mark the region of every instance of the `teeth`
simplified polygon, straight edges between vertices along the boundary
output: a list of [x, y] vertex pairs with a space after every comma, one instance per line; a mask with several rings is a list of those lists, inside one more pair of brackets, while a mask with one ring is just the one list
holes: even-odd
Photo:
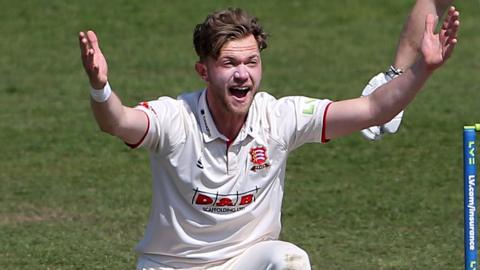
[[247, 87], [232, 87], [232, 89], [242, 91], [247, 91], [251, 88]]

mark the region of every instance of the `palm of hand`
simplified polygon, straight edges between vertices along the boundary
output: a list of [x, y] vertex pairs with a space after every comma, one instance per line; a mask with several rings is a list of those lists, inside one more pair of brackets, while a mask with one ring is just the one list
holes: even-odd
[[104, 56], [101, 51], [95, 51], [93, 55], [93, 61], [91, 61], [89, 71], [90, 71], [90, 75], [89, 77], [92, 85], [105, 85], [108, 79], [108, 67]]
[[88, 31], [87, 33], [81, 32], [79, 35], [82, 62], [85, 70], [89, 78], [92, 87], [96, 89], [100, 89], [104, 87], [107, 82], [108, 78], [108, 66], [106, 60], [99, 47], [97, 37], [93, 31]]
[[452, 6], [445, 20], [439, 33], [435, 35], [434, 30], [438, 19], [433, 15], [429, 14], [426, 19], [425, 26], [425, 30], [421, 46], [421, 51], [423, 55], [425, 63], [430, 70], [434, 70], [440, 66], [450, 57], [457, 42], [457, 34], [459, 23], [458, 17], [459, 13]]

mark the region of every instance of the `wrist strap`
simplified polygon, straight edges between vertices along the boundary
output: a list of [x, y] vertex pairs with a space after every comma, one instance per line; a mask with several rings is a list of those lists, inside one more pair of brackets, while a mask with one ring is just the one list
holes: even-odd
[[396, 77], [400, 76], [403, 72], [403, 70], [399, 68], [395, 68], [392, 64], [389, 69], [385, 74], [390, 77], [390, 79], [396, 78]]
[[108, 82], [108, 80], [103, 89], [97, 89], [91, 88], [90, 95], [93, 100], [99, 103], [102, 103], [106, 101], [110, 98], [112, 92], [109, 84]]

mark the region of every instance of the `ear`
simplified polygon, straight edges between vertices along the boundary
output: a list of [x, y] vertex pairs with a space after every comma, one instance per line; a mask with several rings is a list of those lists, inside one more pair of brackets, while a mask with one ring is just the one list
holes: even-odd
[[195, 69], [198, 74], [201, 78], [203, 80], [206, 82], [208, 82], [208, 75], [207, 68], [205, 64], [201, 62], [196, 62], [195, 67]]

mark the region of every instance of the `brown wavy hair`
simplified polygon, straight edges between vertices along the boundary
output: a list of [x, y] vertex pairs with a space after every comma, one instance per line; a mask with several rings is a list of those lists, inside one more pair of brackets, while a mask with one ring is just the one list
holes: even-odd
[[242, 9], [236, 8], [228, 8], [228, 9], [217, 11], [207, 16], [204, 22], [196, 25], [193, 35], [193, 41], [196, 52], [202, 62], [209, 56], [213, 57], [216, 60], [223, 45], [229, 41], [245, 37], [251, 34], [253, 35], [257, 42], [259, 50], [261, 51], [267, 47], [267, 34], [259, 23], [257, 18], [250, 15]]

